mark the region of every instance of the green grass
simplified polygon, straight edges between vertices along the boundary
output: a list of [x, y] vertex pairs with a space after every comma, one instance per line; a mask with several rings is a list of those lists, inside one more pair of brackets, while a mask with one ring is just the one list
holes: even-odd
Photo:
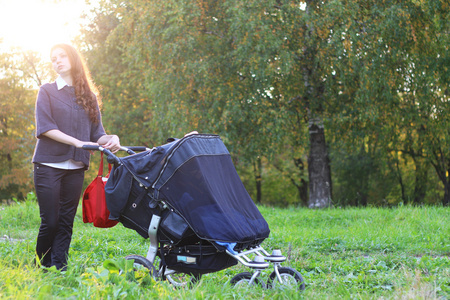
[[[262, 244], [266, 250], [279, 249], [289, 258], [283, 265], [296, 268], [306, 280], [306, 289], [303, 293], [293, 290], [270, 290], [259, 288], [235, 289], [228, 284], [229, 279], [240, 272], [249, 270], [240, 265], [218, 272], [205, 275], [199, 283], [191, 288], [175, 288], [167, 282], [155, 281], [146, 274], [129, 272], [119, 273], [116, 266], [126, 269], [125, 256], [131, 254], [147, 255], [148, 243], [135, 232], [120, 225], [109, 229], [101, 229], [82, 223], [81, 206], [76, 217], [68, 270], [63, 273], [51, 270], [45, 273], [33, 265], [35, 241], [40, 220], [37, 204], [31, 200], [10, 206], [0, 206], [0, 239], [5, 235], [11, 238], [0, 240], [0, 299], [7, 299], [255, 299], [450, 299], [450, 209], [442, 207], [361, 208], [316, 210], [259, 207], [271, 229], [270, 237]], [[262, 276], [265, 281], [269, 274], [268, 270]]]

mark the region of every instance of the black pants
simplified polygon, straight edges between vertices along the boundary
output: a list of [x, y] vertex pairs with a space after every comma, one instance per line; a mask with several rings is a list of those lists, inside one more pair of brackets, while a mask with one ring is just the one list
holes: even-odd
[[35, 164], [34, 169], [34, 176], [35, 188], [40, 210], [41, 223], [37, 240], [36, 249], [36, 253], [42, 265], [47, 267], [56, 266], [56, 268], [65, 270], [67, 263], [68, 252], [71, 240], [74, 220], [81, 194], [84, 177], [84, 169], [68, 170], [58, 169], [39, 164]]

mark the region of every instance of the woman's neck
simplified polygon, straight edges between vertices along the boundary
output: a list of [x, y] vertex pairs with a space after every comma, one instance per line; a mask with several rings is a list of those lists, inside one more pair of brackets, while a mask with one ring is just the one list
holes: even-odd
[[73, 84], [73, 80], [71, 75], [69, 74], [60, 74], [60, 75], [69, 86], [72, 86]]

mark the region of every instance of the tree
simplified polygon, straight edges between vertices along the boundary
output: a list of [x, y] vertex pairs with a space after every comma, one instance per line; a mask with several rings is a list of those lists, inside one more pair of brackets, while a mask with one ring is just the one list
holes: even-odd
[[0, 198], [5, 199], [18, 198], [22, 197], [32, 189], [32, 166], [31, 161], [34, 145], [34, 105], [36, 94], [36, 84], [40, 83], [43, 79], [42, 74], [48, 74], [48, 69], [45, 68], [37, 54], [32, 52], [24, 52], [19, 49], [13, 49], [8, 53], [4, 53], [0, 54], [0, 161], [1, 166], [0, 171]]
[[[425, 3], [414, 1], [307, 1], [303, 3], [292, 1], [231, 1], [222, 2], [203, 0], [193, 2], [128, 0], [112, 2], [92, 26], [94, 40], [85, 44], [90, 58], [114, 104], [118, 118], [136, 125], [132, 130], [136, 139], [162, 139], [166, 134], [181, 135], [187, 130], [194, 129], [219, 133], [236, 157], [255, 166], [256, 182], [264, 167], [259, 161], [264, 156], [286, 170], [291, 168], [275, 162], [273, 158], [283, 145], [289, 144], [288, 150], [293, 148], [292, 165], [297, 166], [297, 177], [307, 167], [309, 171], [308, 181], [296, 181], [303, 192], [305, 183], [309, 183], [309, 207], [326, 207], [331, 205], [332, 187], [328, 142], [332, 142], [333, 159], [352, 170], [355, 199], [350, 203], [364, 205], [370, 203], [370, 195], [384, 176], [398, 179], [403, 199], [408, 198], [404, 172], [415, 166], [415, 201], [420, 202], [426, 190], [423, 179], [431, 163], [440, 175], [444, 186], [448, 185], [446, 155], [448, 133], [436, 124], [447, 122], [445, 116], [448, 93], [444, 87], [448, 74], [446, 67], [448, 44], [448, 7], [440, 0]], [[350, 160], [362, 160], [355, 173]], [[437, 58], [434, 63], [427, 63], [426, 56]], [[431, 51], [424, 46], [430, 40], [433, 46]], [[106, 111], [114, 107], [105, 103]], [[436, 88], [426, 89], [431, 82]], [[338, 177], [339, 184], [347, 180]], [[344, 171], [333, 173], [346, 176]], [[390, 181], [389, 189], [396, 189]], [[342, 154], [341, 146], [348, 151]]]

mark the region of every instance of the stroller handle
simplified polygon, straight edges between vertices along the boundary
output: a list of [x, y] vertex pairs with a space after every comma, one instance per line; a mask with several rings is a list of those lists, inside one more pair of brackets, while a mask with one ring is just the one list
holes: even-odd
[[[107, 156], [107, 160], [109, 164], [119, 165], [120, 163], [120, 158], [115, 155], [109, 150], [98, 145], [84, 145], [83, 144], [82, 149], [86, 150], [97, 151], [101, 151]], [[121, 146], [120, 150], [122, 151], [126, 151], [127, 153], [131, 155], [137, 153], [134, 151], [140, 152], [150, 150], [150, 149], [144, 146], [126, 146], [128, 147]]]

